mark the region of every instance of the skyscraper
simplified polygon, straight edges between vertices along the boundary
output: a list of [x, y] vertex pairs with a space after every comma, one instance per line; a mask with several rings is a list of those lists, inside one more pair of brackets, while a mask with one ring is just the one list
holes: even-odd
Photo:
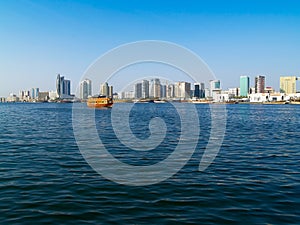
[[249, 93], [250, 84], [250, 80], [248, 76], [240, 76], [240, 96], [247, 97]]
[[70, 80], [66, 80], [64, 79], [62, 83], [63, 87], [62, 91], [63, 90], [62, 94], [65, 95], [70, 96], [71, 94], [71, 89], [70, 91], [71, 87], [71, 83]]
[[170, 98], [174, 98], [175, 94], [175, 88], [174, 84], [168, 84], [167, 87], [167, 91], [166, 95], [168, 95], [165, 97]]
[[113, 86], [109, 86], [109, 92], [108, 96], [111, 98], [113, 98]]
[[187, 82], [183, 82], [184, 81], [180, 82], [176, 82], [175, 85], [175, 97], [181, 98], [182, 99], [186, 99], [190, 98], [191, 86], [191, 84]]
[[66, 80], [65, 81], [64, 76], [60, 76], [60, 74], [57, 75], [56, 84], [56, 89], [57, 97], [60, 98], [69, 97], [71, 94], [71, 84], [70, 80]]
[[195, 83], [194, 86], [195, 88], [194, 93], [194, 97], [199, 98], [203, 98], [205, 97], [205, 93], [204, 88], [205, 90], [204, 83]]
[[82, 99], [86, 99], [84, 100], [88, 99], [89, 96], [92, 96], [92, 81], [88, 79], [84, 79], [86, 80], [81, 81], [80, 86], [80, 98]]
[[106, 82], [102, 84], [101, 83], [100, 90], [100, 95], [105, 96], [107, 96], [108, 98], [109, 94], [109, 87], [107, 82]]
[[161, 85], [161, 96], [162, 98], [166, 98], [166, 94], [167, 90], [166, 89], [166, 85]]
[[283, 77], [284, 76], [280, 77], [280, 92], [286, 93], [287, 94], [296, 93], [297, 89], [296, 91], [296, 85], [297, 77], [295, 76], [285, 76]]
[[135, 98], [138, 99], [142, 98], [142, 83], [136, 83], [135, 86]]
[[57, 76], [56, 83], [56, 89], [57, 97], [60, 98], [62, 94], [62, 82], [64, 78], [65, 77], [61, 77], [59, 73]]
[[142, 83], [142, 98], [149, 98], [149, 81], [147, 80], [143, 80]]
[[199, 83], [195, 83], [194, 86], [194, 97], [199, 98], [200, 98], [200, 84]]
[[39, 88], [32, 88], [31, 91], [31, 96], [30, 94], [31, 99], [37, 99], [39, 95]]
[[265, 76], [259, 75], [261, 76], [256, 76], [255, 79], [255, 93], [264, 93], [265, 87]]
[[153, 97], [156, 98], [160, 98], [161, 96], [161, 86], [160, 79], [156, 78], [155, 80], [154, 78], [153, 91]]

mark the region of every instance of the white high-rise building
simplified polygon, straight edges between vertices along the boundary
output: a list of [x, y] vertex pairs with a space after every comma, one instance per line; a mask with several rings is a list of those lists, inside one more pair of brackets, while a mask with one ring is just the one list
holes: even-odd
[[100, 95], [105, 96], [107, 96], [108, 98], [109, 94], [109, 87], [107, 82], [106, 82], [100, 85]]
[[167, 87], [167, 91], [166, 95], [168, 95], [165, 97], [170, 98], [174, 98], [175, 94], [175, 88], [174, 84], [168, 84]]
[[191, 96], [190, 97], [191, 88], [191, 84], [187, 82], [183, 82], [184, 81], [180, 82], [176, 82], [175, 85], [175, 97], [178, 98], [185, 99], [185, 100], [190, 98]]
[[210, 93], [209, 97], [212, 97], [213, 100], [217, 100], [217, 95], [220, 94], [221, 94], [221, 85], [220, 80], [210, 80]]
[[84, 79], [86, 80], [81, 81], [80, 86], [80, 98], [85, 100], [88, 99], [89, 96], [92, 96], [92, 81], [88, 79]]

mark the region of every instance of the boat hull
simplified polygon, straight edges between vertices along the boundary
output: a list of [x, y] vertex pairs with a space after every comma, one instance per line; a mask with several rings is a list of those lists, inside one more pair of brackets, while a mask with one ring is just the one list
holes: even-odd
[[110, 98], [104, 98], [98, 97], [100, 98], [92, 98], [88, 99], [87, 104], [88, 107], [93, 108], [111, 108], [113, 105], [113, 100]]

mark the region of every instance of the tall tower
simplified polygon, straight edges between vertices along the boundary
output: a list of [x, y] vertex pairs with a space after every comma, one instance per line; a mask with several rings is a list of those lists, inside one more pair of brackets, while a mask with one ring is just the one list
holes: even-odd
[[265, 76], [263, 76], [259, 75], [261, 76], [256, 76], [255, 79], [255, 93], [264, 93], [265, 87]]
[[135, 98], [138, 99], [142, 98], [142, 83], [136, 83], [135, 86]]
[[152, 97], [156, 98], [160, 98], [161, 96], [161, 86], [160, 79], [156, 78], [155, 80], [154, 78], [154, 83], [153, 90], [154, 96]]
[[108, 97], [109, 95], [109, 87], [107, 82], [106, 82], [102, 84], [101, 83], [100, 90], [100, 95]]
[[195, 83], [194, 86], [194, 97], [199, 98], [200, 98], [200, 84], [199, 83]]
[[203, 98], [205, 97], [205, 93], [204, 89], [205, 89], [204, 83], [195, 83], [194, 86], [195, 90], [194, 88], [194, 97], [199, 98]]
[[59, 73], [57, 76], [56, 83], [56, 93], [58, 98], [60, 98], [62, 94], [62, 81], [64, 78], [65, 77], [61, 77]]
[[65, 80], [65, 78], [62, 82], [63, 86], [62, 84], [63, 88], [62, 89], [62, 94], [65, 95], [70, 96], [71, 94], [71, 84], [70, 80]]
[[88, 99], [88, 97], [92, 95], [92, 84], [91, 80], [87, 79], [86, 79], [82, 81], [81, 80], [80, 87], [80, 98], [83, 99]]
[[250, 80], [248, 76], [240, 76], [240, 96], [247, 97], [249, 92], [250, 84]]
[[142, 98], [149, 98], [149, 81], [147, 80], [143, 80], [142, 83]]

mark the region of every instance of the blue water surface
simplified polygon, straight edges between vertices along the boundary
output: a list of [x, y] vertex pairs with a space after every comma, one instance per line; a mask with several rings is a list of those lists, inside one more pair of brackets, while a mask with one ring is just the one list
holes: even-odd
[[[192, 158], [181, 171], [166, 181], [149, 186], [135, 187], [117, 184], [102, 177], [89, 166], [80, 153], [74, 137], [72, 123], [72, 104], [44, 103], [20, 103], [16, 104], [2, 103], [0, 109], [0, 224], [7, 224], [168, 224], [300, 224], [300, 105], [257, 105], [247, 104], [227, 105], [227, 124], [225, 137], [219, 153], [213, 163], [203, 172], [198, 171], [199, 162], [209, 139], [211, 122], [209, 105], [197, 104], [200, 126], [199, 142]], [[94, 115], [99, 136], [108, 147], [109, 151], [119, 160], [134, 165], [152, 165], [168, 157], [178, 142], [180, 135], [179, 115], [171, 104], [148, 104], [134, 105], [130, 115], [131, 130], [138, 138], [145, 139], [150, 135], [148, 124], [152, 117], [161, 117], [167, 125], [167, 134], [165, 139], [157, 149], [146, 152], [136, 152], [125, 147], [115, 136], [110, 121], [111, 110], [97, 110]], [[114, 107], [122, 107], [122, 104], [114, 104]]]

